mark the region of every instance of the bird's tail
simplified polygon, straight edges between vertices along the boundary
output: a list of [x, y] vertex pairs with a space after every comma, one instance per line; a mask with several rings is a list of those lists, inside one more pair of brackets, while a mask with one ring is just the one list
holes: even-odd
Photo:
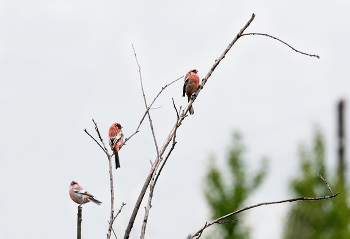
[[88, 199], [99, 206], [103, 203], [102, 202], [92, 197], [88, 197], [90, 198]]
[[119, 168], [120, 168], [120, 164], [118, 151], [116, 151], [115, 154], [115, 159], [116, 169]]

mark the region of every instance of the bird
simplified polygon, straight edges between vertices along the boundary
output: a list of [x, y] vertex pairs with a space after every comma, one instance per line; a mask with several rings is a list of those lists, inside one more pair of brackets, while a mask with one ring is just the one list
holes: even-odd
[[115, 156], [116, 169], [119, 168], [120, 168], [120, 164], [118, 151], [123, 144], [124, 142], [124, 136], [122, 130], [123, 127], [122, 127], [120, 123], [114, 123], [110, 126], [108, 135], [109, 137], [109, 146], [110, 146], [112, 151], [114, 152]]
[[[184, 80], [183, 93], [182, 97], [185, 97], [185, 93], [186, 94], [188, 98], [188, 103], [190, 100], [192, 95], [197, 89], [199, 85], [199, 80], [198, 71], [195, 69], [191, 69], [186, 75]], [[194, 114], [194, 110], [192, 106], [189, 109], [190, 114], [192, 115]]]
[[69, 194], [72, 200], [76, 203], [82, 205], [80, 204], [84, 204], [90, 202], [90, 201], [98, 205], [101, 205], [102, 203], [102, 202], [98, 200], [91, 194], [82, 188], [76, 181], [72, 181], [70, 184], [69, 190]]

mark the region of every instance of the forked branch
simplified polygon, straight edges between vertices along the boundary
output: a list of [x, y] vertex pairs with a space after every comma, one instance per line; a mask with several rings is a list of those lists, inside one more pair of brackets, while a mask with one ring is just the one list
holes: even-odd
[[[109, 163], [109, 171], [110, 181], [111, 201], [111, 207], [110, 220], [108, 221], [109, 225], [107, 235], [107, 239], [109, 239], [111, 235], [113, 223], [115, 218], [114, 217], [114, 188], [113, 183], [112, 164], [111, 162], [112, 156], [108, 151], [104, 143], [100, 133], [96, 122], [92, 119], [93, 122], [95, 126], [95, 129], [102, 144], [102, 145], [90, 134], [88, 133], [86, 129], [84, 131], [101, 147], [107, 156]], [[103, 148], [102, 146], [103, 144]]]

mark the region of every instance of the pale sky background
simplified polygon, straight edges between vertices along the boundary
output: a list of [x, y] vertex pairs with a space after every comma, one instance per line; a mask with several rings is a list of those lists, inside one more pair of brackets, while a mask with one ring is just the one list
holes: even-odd
[[[250, 197], [248, 204], [284, 199], [292, 197], [288, 187], [289, 180], [298, 176], [297, 146], [302, 142], [310, 143], [314, 124], [318, 123], [324, 131], [327, 148], [327, 164], [333, 169], [336, 162], [336, 105], [339, 98], [349, 99], [350, 91], [349, 57], [350, 53], [349, 1], [217, 1], [211, 0], [159, 1], [74, 0], [28, 1], [2, 0], [0, 6], [0, 238], [12, 239], [75, 238], [77, 206], [67, 194], [70, 181], [75, 180], [104, 203], [99, 207], [93, 204], [83, 205], [83, 239], [104, 238], [107, 231], [110, 205], [108, 163], [102, 150], [82, 130], [86, 129], [95, 136], [92, 118], [96, 120], [105, 140], [110, 124], [115, 121], [122, 123], [126, 138], [134, 132], [144, 112], [144, 107], [136, 64], [131, 46], [133, 42], [142, 69], [145, 91], [149, 103], [163, 86], [195, 67], [202, 78], [254, 12], [257, 16], [246, 32], [260, 32], [276, 36], [302, 51], [320, 55], [320, 59], [299, 54], [277, 41], [263, 36], [248, 36], [240, 39], [216, 69], [194, 104], [195, 114], [187, 118], [178, 131], [176, 148], [159, 178], [147, 227], [146, 238], [183, 238], [199, 229], [211, 218], [203, 196], [203, 179], [210, 153], [214, 154], [221, 166], [234, 129], [241, 131], [247, 150], [245, 157], [250, 170], [256, 170], [263, 155], [270, 159], [269, 175], [261, 188]], [[115, 222], [116, 235], [121, 238], [141, 188], [156, 154], [148, 123], [146, 120], [139, 131], [120, 152], [121, 170], [114, 171], [116, 211], [124, 201], [126, 206]], [[282, 225], [290, 204], [258, 208], [239, 215], [238, 219], [245, 216], [255, 239], [281, 239]], [[171, 99], [173, 97], [178, 107], [188, 101], [182, 97], [182, 79], [165, 90], [153, 106], [162, 108], [150, 111], [160, 147], [171, 130], [176, 118]], [[139, 238], [144, 211], [141, 207], [131, 235], [132, 239]], [[346, 130], [350, 133], [347, 121]]]

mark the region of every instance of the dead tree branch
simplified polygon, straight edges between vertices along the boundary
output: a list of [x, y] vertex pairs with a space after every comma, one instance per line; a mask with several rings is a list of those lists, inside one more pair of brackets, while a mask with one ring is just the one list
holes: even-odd
[[159, 153], [158, 146], [156, 138], [154, 131], [152, 120], [150, 115], [149, 108], [147, 105], [147, 103], [144, 91], [142, 78], [141, 69], [140, 65], [139, 64], [135, 50], [133, 44], [132, 46], [139, 71], [139, 74], [141, 86], [143, 97], [146, 109], [149, 120], [150, 126], [152, 133], [154, 141], [157, 154], [157, 157], [159, 157]]
[[145, 117], [151, 108], [153, 104], [158, 97], [166, 87], [167, 87], [184, 77], [185, 76], [182, 76], [173, 81], [163, 87], [162, 88], [158, 94], [156, 96], [150, 105], [145, 112], [143, 116], [140, 121], [140, 122], [137, 128], [133, 134], [127, 138], [126, 137], [122, 146], [120, 148], [124, 145], [125, 145], [127, 141], [137, 133], [140, 131], [138, 131]]
[[256, 14], [253, 14], [251, 18], [247, 23], [240, 31], [234, 39], [229, 45], [219, 59], [215, 61], [215, 62], [206, 76], [202, 81], [196, 92], [192, 95], [191, 99], [168, 136], [161, 149], [159, 152], [159, 155], [155, 161], [147, 177], [139, 196], [131, 216], [127, 227], [125, 231], [124, 239], [128, 239], [134, 223], [135, 219], [140, 207], [140, 205], [152, 178], [154, 173], [160, 164], [161, 158], [179, 126], [180, 126], [186, 115], [190, 107], [194, 101], [212, 73], [220, 62], [225, 56], [226, 54], [253, 20]]
[[241, 36], [256, 35], [266, 36], [272, 38], [281, 42], [289, 47], [293, 50], [299, 53], [312, 57], [317, 57], [318, 59], [321, 58], [317, 55], [313, 54], [313, 55], [306, 53], [300, 51], [296, 49], [290, 45], [285, 42], [281, 40], [276, 37], [266, 34], [260, 33], [244, 33], [246, 34], [242, 34]]
[[[252, 14], [251, 18], [239, 32], [233, 40], [224, 51], [221, 55], [215, 62], [207, 74], [202, 80], [201, 83], [197, 89], [192, 95], [190, 100], [175, 124], [172, 129], [159, 152], [157, 157], [148, 175], [142, 188], [134, 208], [124, 235], [124, 239], [128, 239], [141, 203], [148, 187], [151, 181], [154, 182], [153, 180], [157, 170], [162, 160], [162, 156], [164, 153], [170, 142], [173, 138], [178, 128], [187, 115], [187, 113], [200, 92], [203, 88], [207, 81], [218, 65], [223, 59], [231, 48], [236, 42], [243, 34], [243, 33], [249, 26], [254, 19], [256, 14]], [[305, 198], [299, 198], [296, 200], [311, 200]], [[209, 223], [203, 230], [210, 225], [217, 222], [213, 222], [212, 224]], [[227, 217], [224, 217], [217, 221], [219, 221]], [[333, 195], [329, 197], [333, 197], [337, 195]], [[201, 235], [197, 233], [196, 236]], [[146, 114], [149, 109], [147, 108]], [[162, 167], [165, 165], [163, 163]], [[317, 199], [312, 199], [313, 200]]]
[[[145, 213], [141, 230], [141, 234], [140, 239], [144, 239], [145, 235], [146, 228], [148, 220], [149, 212], [152, 206], [152, 202], [154, 190], [156, 184], [160, 174], [166, 162], [173, 150], [177, 142], [175, 141], [176, 135], [176, 131], [173, 137], [173, 142], [172, 146], [167, 155], [163, 163], [158, 172], [155, 170], [152, 176], [148, 201], [147, 206], [145, 209]], [[177, 116], [177, 120], [179, 119], [179, 115], [175, 105], [174, 100], [173, 101], [174, 109], [175, 109]]]
[[318, 173], [317, 173], [319, 177], [323, 180], [328, 187], [332, 195], [334, 195], [334, 193], [333, 193], [331, 188], [327, 182], [322, 176], [323, 175], [321, 175]]
[[126, 204], [127, 203], [122, 202], [121, 208], [119, 210], [114, 217], [112, 223], [112, 225], [114, 221], [121, 212], [123, 208]]
[[84, 133], [85, 131], [87, 135], [88, 134], [98, 145], [106, 154], [106, 152], [105, 150], [100, 143], [90, 134], [88, 132], [85, 128], [84, 131]]
[[[311, 198], [305, 197], [301, 197], [290, 199], [283, 200], [279, 201], [269, 202], [260, 203], [252, 206], [246, 207], [230, 213], [219, 218], [209, 223], [194, 234], [189, 239], [193, 238], [197, 236], [197, 239], [199, 238], [199, 237], [205, 229], [216, 223], [220, 223], [220, 221], [234, 215], [253, 208], [265, 205], [277, 204], [289, 202], [304, 201], [314, 201], [328, 199], [336, 197], [340, 193], [332, 194], [333, 195], [320, 197]], [[326, 184], [329, 188], [331, 192], [331, 190], [326, 180], [320, 175], [319, 175], [321, 179], [323, 179]]]
[[[96, 122], [92, 119], [93, 122], [95, 126], [95, 129], [102, 144], [102, 145], [98, 143], [98, 141], [92, 136], [88, 133], [86, 129], [84, 131], [101, 147], [106, 154], [109, 162], [109, 170], [110, 182], [111, 200], [111, 212], [110, 217], [108, 230], [107, 235], [107, 239], [109, 239], [111, 235], [112, 228], [114, 215], [114, 189], [113, 182], [112, 165], [111, 158], [112, 160], [112, 155], [110, 154], [105, 146], [105, 145], [101, 136]], [[102, 146], [103, 144], [103, 148]]]

